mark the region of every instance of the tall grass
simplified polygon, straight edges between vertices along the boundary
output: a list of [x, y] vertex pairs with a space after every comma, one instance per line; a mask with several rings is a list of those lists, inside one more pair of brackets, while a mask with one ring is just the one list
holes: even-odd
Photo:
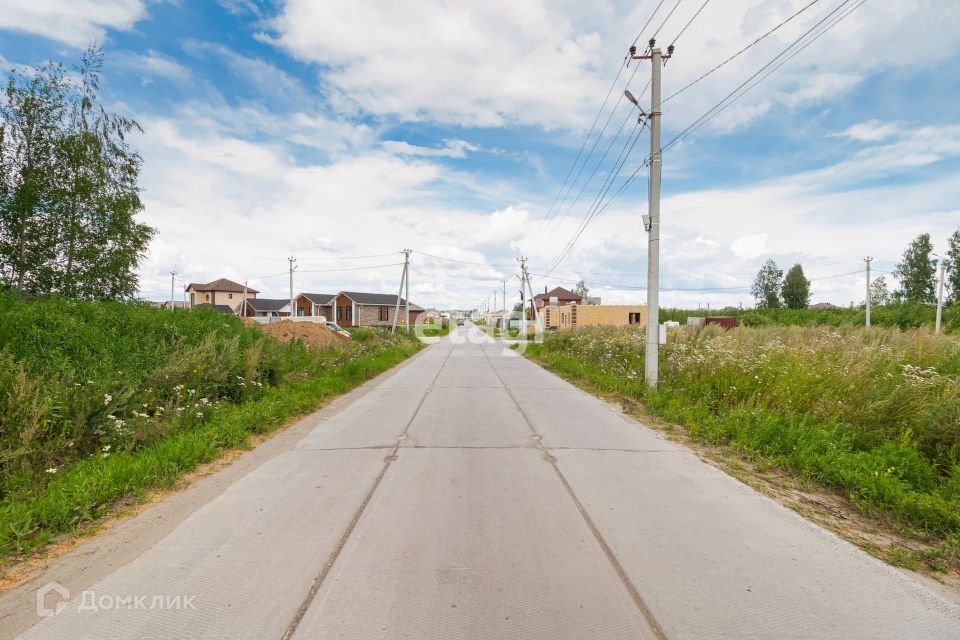
[[175, 480], [184, 471], [216, 456], [223, 448], [239, 444], [250, 434], [271, 429], [288, 417], [311, 410], [329, 396], [347, 390], [418, 351], [419, 343], [406, 335], [359, 329], [350, 345], [338, 343], [324, 349], [312, 349], [297, 341], [285, 345], [236, 319], [208, 309], [169, 312], [138, 304], [65, 301], [57, 298], [28, 302], [0, 293], [0, 553], [20, 552], [107, 510], [115, 499]]
[[[754, 327], [775, 325], [790, 326], [864, 326], [866, 313], [863, 307], [828, 309], [760, 309], [690, 310], [665, 308], [660, 311], [660, 321], [674, 320], [683, 323], [689, 316], [735, 315], [742, 326]], [[879, 327], [897, 327], [903, 330], [935, 325], [936, 307], [920, 304], [904, 303], [871, 307], [871, 325]], [[945, 333], [960, 330], [960, 302], [943, 307], [942, 323]]]
[[686, 426], [693, 437], [713, 443], [729, 445], [740, 452], [844, 490], [864, 512], [889, 516], [916, 533], [941, 537], [960, 536], [960, 340], [923, 329], [901, 330], [810, 327], [742, 328], [728, 332], [710, 326], [702, 331], [685, 328], [671, 332], [668, 345], [662, 352], [659, 391], [651, 392], [643, 383], [644, 335], [634, 330], [592, 329], [548, 335], [542, 345], [535, 345], [527, 352], [557, 371], [586, 381], [601, 389], [641, 400], [649, 410]]

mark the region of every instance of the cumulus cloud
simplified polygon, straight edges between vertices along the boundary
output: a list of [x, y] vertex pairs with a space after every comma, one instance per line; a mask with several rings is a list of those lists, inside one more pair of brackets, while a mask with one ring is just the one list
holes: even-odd
[[0, 28], [11, 29], [39, 35], [76, 47], [84, 47], [93, 40], [102, 41], [107, 29], [128, 30], [147, 15], [143, 0], [3, 0], [0, 4]]

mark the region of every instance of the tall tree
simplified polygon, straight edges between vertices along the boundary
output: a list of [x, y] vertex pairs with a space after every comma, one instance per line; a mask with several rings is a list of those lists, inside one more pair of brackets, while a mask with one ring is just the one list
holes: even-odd
[[586, 285], [584, 280], [580, 279], [576, 284], [574, 288], [573, 293], [583, 298], [587, 297], [589, 293], [589, 289]]
[[891, 296], [884, 276], [879, 276], [870, 282], [870, 287], [871, 305], [884, 306], [890, 304], [891, 300]]
[[958, 229], [948, 238], [948, 247], [945, 267], [947, 271], [945, 284], [948, 292], [948, 300], [952, 303], [960, 302], [960, 229]]
[[0, 275], [4, 285], [29, 293], [41, 293], [49, 284], [49, 276], [52, 266], [48, 260], [55, 244], [57, 219], [51, 215], [50, 204], [55, 198], [56, 175], [61, 125], [65, 110], [65, 98], [68, 87], [61, 65], [49, 64], [29, 76], [12, 72], [5, 91], [5, 102], [0, 108], [0, 185]]
[[778, 308], [782, 306], [781, 301], [781, 291], [783, 279], [783, 271], [778, 268], [774, 260], [768, 259], [761, 268], [754, 280], [751, 291], [757, 302], [757, 306], [763, 308]]
[[809, 305], [810, 299], [810, 286], [811, 282], [806, 278], [801, 265], [796, 263], [788, 272], [783, 282], [782, 291], [782, 299], [786, 307], [793, 309], [805, 309]]
[[135, 294], [137, 287], [136, 269], [155, 230], [135, 220], [142, 210], [138, 182], [141, 159], [125, 140], [131, 132], [141, 130], [134, 120], [107, 112], [99, 101], [99, 79], [103, 63], [101, 50], [91, 45], [76, 70], [77, 82], [68, 81], [61, 65], [51, 64], [30, 77], [13, 72], [8, 83], [0, 127], [0, 276], [6, 285], [31, 294], [59, 293], [72, 298], [125, 298]]
[[902, 260], [895, 268], [893, 272], [900, 282], [900, 288], [895, 295], [897, 299], [902, 301], [931, 304], [935, 302], [935, 261], [930, 258], [932, 250], [932, 244], [928, 232], [919, 235], [909, 244], [904, 252]]

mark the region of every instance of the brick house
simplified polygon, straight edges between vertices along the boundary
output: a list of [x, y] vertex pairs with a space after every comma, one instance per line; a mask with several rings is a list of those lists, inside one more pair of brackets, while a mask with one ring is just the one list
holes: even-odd
[[333, 302], [337, 295], [333, 294], [307, 293], [301, 293], [295, 300], [296, 316], [309, 317], [323, 316], [329, 321], [333, 321], [334, 317], [334, 307]]
[[[209, 304], [215, 306], [225, 305], [236, 311], [240, 306], [243, 298], [244, 286], [225, 278], [221, 278], [208, 283], [190, 283], [186, 289], [188, 296], [188, 307], [192, 308], [202, 304]], [[259, 292], [251, 288], [246, 288], [246, 299], [255, 299]]]
[[248, 299], [246, 302], [246, 308], [245, 313], [240, 314], [246, 317], [259, 318], [267, 318], [284, 317], [289, 316], [289, 299]]
[[582, 297], [562, 287], [557, 287], [549, 291], [545, 288], [544, 293], [535, 295], [534, 298], [535, 304], [538, 310], [542, 310], [546, 306], [550, 304], [552, 298], [557, 298], [557, 306], [566, 306], [572, 303], [582, 304], [584, 301]]
[[[394, 294], [384, 294], [357, 292], [339, 292], [333, 301], [334, 310], [332, 320], [345, 327], [356, 326], [392, 326], [398, 296]], [[424, 310], [411, 302], [410, 307], [410, 324], [416, 324], [419, 317]], [[403, 325], [405, 321], [405, 300], [400, 297], [400, 314], [397, 325]]]

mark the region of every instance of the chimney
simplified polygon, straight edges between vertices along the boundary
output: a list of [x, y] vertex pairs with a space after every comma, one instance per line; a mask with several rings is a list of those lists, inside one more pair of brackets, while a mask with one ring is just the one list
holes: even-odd
[[548, 292], [547, 287], [545, 284], [544, 290], [544, 294], [547, 294]]

